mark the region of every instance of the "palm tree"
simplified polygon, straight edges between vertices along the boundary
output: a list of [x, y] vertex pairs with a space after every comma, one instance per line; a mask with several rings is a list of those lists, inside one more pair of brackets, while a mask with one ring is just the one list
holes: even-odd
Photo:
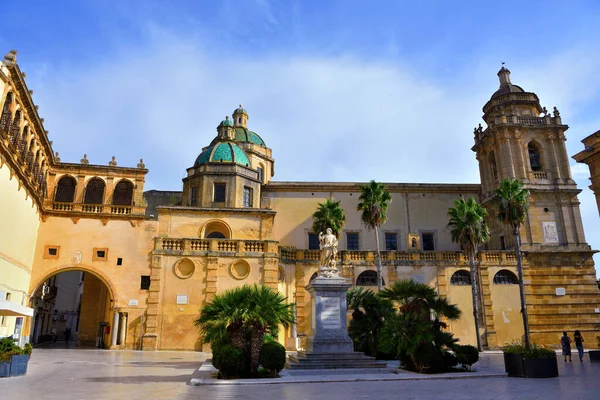
[[367, 230], [375, 230], [377, 253], [377, 271], [378, 279], [377, 286], [380, 291], [382, 288], [382, 270], [380, 249], [379, 242], [379, 228], [386, 222], [388, 205], [392, 199], [390, 194], [385, 188], [385, 184], [372, 181], [368, 184], [364, 185], [360, 185], [361, 194], [359, 198], [359, 202], [357, 207], [357, 211], [362, 211], [361, 219]]
[[352, 311], [352, 318], [349, 323], [348, 330], [348, 334], [352, 338], [355, 345], [355, 350], [362, 352], [369, 356], [373, 356], [379, 358], [387, 356], [378, 350], [379, 342], [379, 334], [385, 323], [394, 313], [394, 309], [391, 302], [378, 296], [371, 290], [366, 290], [360, 286], [349, 290], [346, 294], [347, 302], [347, 309]]
[[325, 203], [318, 203], [317, 209], [313, 215], [313, 224], [312, 228], [315, 233], [325, 232], [327, 228], [331, 228], [334, 235], [338, 238], [345, 221], [345, 214], [343, 208], [340, 207], [341, 201], [334, 201], [327, 199]]
[[478, 276], [475, 262], [475, 258], [480, 246], [489, 240], [490, 234], [488, 226], [486, 222], [487, 210], [481, 205], [475, 201], [471, 196], [467, 201], [460, 199], [454, 201], [454, 207], [448, 210], [448, 215], [450, 219], [447, 226], [450, 228], [452, 240], [461, 245], [466, 254], [469, 259], [470, 268], [473, 310], [477, 343], [477, 349], [481, 351], [481, 343], [479, 327], [480, 308], [479, 307], [479, 293]]
[[[264, 285], [257, 285], [251, 286], [245, 285], [217, 295], [208, 303], [203, 306], [200, 312], [200, 316], [195, 322], [196, 326], [200, 327], [204, 340], [212, 344], [222, 342], [229, 339], [232, 345], [243, 350], [249, 356], [251, 372], [253, 376], [257, 374], [264, 336], [267, 333], [275, 334], [280, 324], [287, 327], [294, 323], [293, 303], [286, 303], [286, 297]], [[250, 333], [250, 343], [246, 340]]]
[[251, 373], [257, 376], [262, 347], [265, 333], [275, 333], [280, 325], [288, 327], [295, 322], [293, 307], [293, 303], [286, 303], [286, 298], [280, 293], [274, 291], [268, 287], [263, 285], [254, 285], [251, 289], [251, 294], [247, 302], [248, 306], [245, 312], [245, 318], [246, 324], [250, 327], [252, 334], [250, 344], [250, 359]]
[[529, 204], [529, 198], [530, 194], [529, 190], [525, 189], [523, 183], [517, 179], [513, 180], [508, 179], [504, 179], [495, 191], [494, 199], [499, 209], [498, 218], [512, 229], [514, 235], [515, 241], [520, 297], [524, 331], [524, 344], [529, 350], [530, 346], [529, 330], [523, 279], [523, 273], [521, 247], [520, 230], [521, 224], [525, 221]]

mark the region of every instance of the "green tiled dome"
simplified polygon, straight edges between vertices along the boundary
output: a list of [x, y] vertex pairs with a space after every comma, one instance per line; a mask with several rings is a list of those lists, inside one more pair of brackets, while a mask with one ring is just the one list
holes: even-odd
[[221, 162], [228, 163], [236, 163], [245, 166], [250, 166], [249, 159], [245, 152], [234, 143], [230, 142], [219, 142], [205, 149], [197, 158], [194, 165], [197, 166], [208, 163], [217, 163]]
[[243, 127], [236, 127], [235, 132], [235, 140], [241, 142], [248, 142], [256, 144], [261, 146], [266, 147], [266, 145], [262, 138], [256, 133], [251, 131]]
[[228, 115], [225, 120], [221, 121], [220, 125], [218, 126], [229, 126], [233, 127], [233, 121], [229, 119]]
[[247, 111], [243, 108], [241, 104], [240, 105], [238, 109], [234, 110], [233, 115], [238, 114], [243, 114], [248, 115]]

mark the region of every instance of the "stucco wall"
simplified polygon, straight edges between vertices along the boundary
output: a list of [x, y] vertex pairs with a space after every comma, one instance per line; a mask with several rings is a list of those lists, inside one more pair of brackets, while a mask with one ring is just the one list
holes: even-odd
[[[23, 187], [19, 188], [19, 184], [15, 176], [11, 180], [9, 166], [5, 164], [0, 167], [0, 278], [0, 291], [11, 294], [11, 301], [18, 304], [28, 306], [28, 297], [31, 271], [33, 262], [33, 257], [40, 221], [37, 207], [28, 195]], [[5, 326], [0, 326], [0, 336], [13, 335], [16, 317], [5, 317]], [[23, 331], [24, 336], [28, 335], [28, 331]]]

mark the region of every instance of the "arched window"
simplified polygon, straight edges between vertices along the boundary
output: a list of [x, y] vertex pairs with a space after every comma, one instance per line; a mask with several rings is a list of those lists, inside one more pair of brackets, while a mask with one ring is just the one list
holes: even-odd
[[[377, 272], [371, 270], [368, 270], [363, 272], [357, 277], [356, 283], [356, 286], [377, 286]], [[385, 285], [385, 281], [381, 284]]]
[[464, 270], [457, 270], [452, 276], [450, 282], [451, 285], [471, 285], [471, 278], [469, 272]]
[[318, 273], [316, 271], [311, 277], [309, 281], [309, 283], [311, 282], [318, 277]]
[[504, 269], [505, 270], [501, 270], [496, 273], [493, 279], [493, 283], [496, 284], [503, 284], [507, 285], [514, 284], [518, 284], [518, 279], [516, 275], [512, 272]]
[[226, 239], [226, 236], [222, 233], [218, 231], [214, 231], [210, 233], [205, 237], [207, 238], [211, 238]]
[[494, 152], [492, 151], [489, 156], [490, 167], [491, 169], [492, 177], [494, 181], [498, 181], [498, 172], [497, 165]]
[[76, 181], [73, 177], [67, 176], [63, 176], [59, 181], [56, 188], [55, 197], [54, 202], [67, 202], [71, 203], [74, 202], [74, 199], [76, 187]]
[[0, 118], [0, 128], [6, 132], [8, 132], [11, 122], [11, 116], [12, 118], [11, 109], [11, 105], [13, 101], [13, 96], [12, 92], [9, 92], [6, 97], [2, 110], [2, 114]]
[[541, 154], [540, 148], [538, 144], [532, 141], [528, 145], [528, 150], [530, 163], [532, 171], [538, 171], [542, 169]]
[[103, 180], [99, 178], [92, 178], [88, 183], [86, 187], [84, 201], [85, 204], [103, 204], [105, 184]]
[[124, 205], [128, 206], [132, 205], [133, 196], [133, 192], [134, 186], [130, 181], [126, 180], [121, 180], [116, 184], [113, 194], [113, 198], [112, 205]]
[[20, 155], [24, 157], [26, 149], [27, 143], [27, 137], [29, 132], [29, 128], [30, 127], [26, 126], [24, 128], [21, 136], [18, 143], [18, 150]]
[[15, 146], [17, 143], [18, 137], [19, 137], [21, 118], [21, 111], [17, 110], [11, 126], [10, 129], [10, 135], [11, 141]]

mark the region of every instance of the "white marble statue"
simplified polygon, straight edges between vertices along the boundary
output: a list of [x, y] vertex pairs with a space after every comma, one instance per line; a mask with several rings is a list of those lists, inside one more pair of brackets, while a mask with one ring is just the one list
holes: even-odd
[[321, 252], [321, 262], [319, 276], [330, 277], [338, 276], [338, 271], [336, 267], [336, 258], [338, 250], [338, 241], [336, 237], [332, 232], [331, 228], [327, 228], [326, 233], [327, 234], [319, 233], [319, 245]]

